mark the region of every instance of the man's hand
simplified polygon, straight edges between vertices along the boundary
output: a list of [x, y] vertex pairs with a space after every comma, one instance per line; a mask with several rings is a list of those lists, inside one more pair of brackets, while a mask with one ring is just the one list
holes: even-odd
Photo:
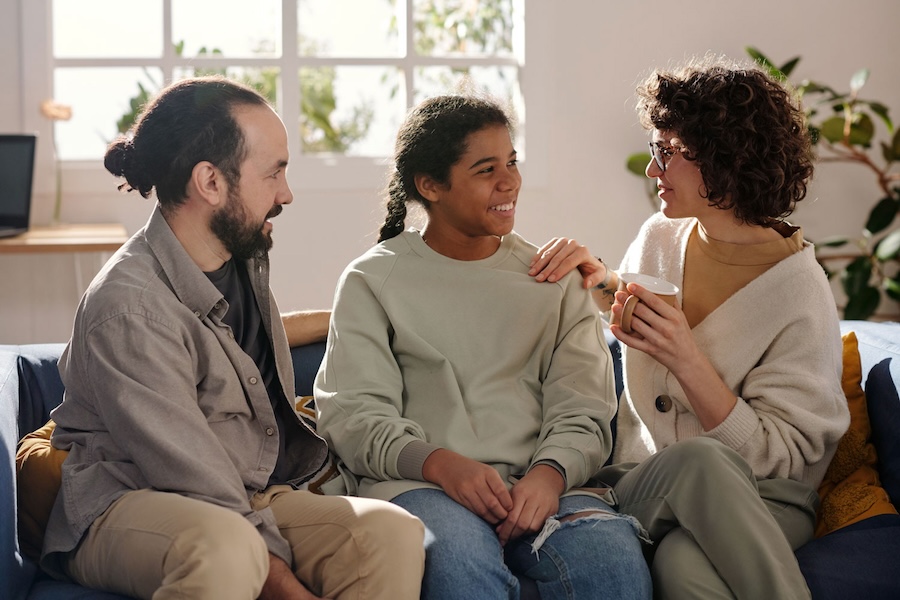
[[497, 471], [489, 466], [446, 449], [439, 449], [431, 453], [423, 465], [423, 475], [427, 481], [438, 484], [454, 500], [488, 522], [495, 525], [506, 518], [513, 506], [513, 502], [509, 492]]
[[527, 533], [536, 532], [542, 528], [546, 519], [558, 512], [560, 495], [565, 491], [565, 481], [561, 474], [552, 466], [540, 464], [534, 467], [512, 488], [511, 493], [514, 505], [508, 516], [496, 529], [501, 544], [504, 545], [509, 541]]
[[295, 576], [288, 565], [282, 559], [269, 552], [269, 573], [258, 600], [323, 600], [311, 593]]

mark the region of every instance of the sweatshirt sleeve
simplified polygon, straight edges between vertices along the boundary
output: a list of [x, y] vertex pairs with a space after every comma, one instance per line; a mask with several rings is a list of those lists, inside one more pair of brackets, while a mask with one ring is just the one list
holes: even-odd
[[365, 275], [351, 264], [338, 283], [324, 360], [316, 379], [314, 391], [319, 414], [316, 428], [354, 474], [382, 481], [410, 477], [408, 472], [401, 473], [398, 466], [402, 450], [410, 443], [427, 441], [423, 428], [413, 421], [402, 417], [403, 378], [391, 348], [392, 326], [371, 284], [379, 279], [373, 275]]
[[611, 356], [602, 331], [602, 322], [589, 294], [579, 286], [580, 278], [571, 274], [560, 282], [564, 286], [559, 329], [550, 367], [542, 385], [543, 403], [543, 421], [537, 447], [532, 464], [544, 460], [554, 461], [563, 468], [568, 487], [580, 486], [599, 469], [611, 453], [612, 443], [610, 423], [616, 411], [615, 387]]

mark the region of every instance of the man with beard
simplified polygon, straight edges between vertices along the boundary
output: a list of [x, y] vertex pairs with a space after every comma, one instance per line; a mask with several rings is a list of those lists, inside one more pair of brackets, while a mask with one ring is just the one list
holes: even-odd
[[58, 364], [67, 393], [54, 413], [53, 447], [69, 452], [44, 541], [42, 566], [56, 577], [70, 578], [86, 586], [141, 598], [418, 598], [424, 559], [422, 523], [388, 502], [313, 494], [303, 486], [328, 460], [327, 446], [292, 410], [294, 395], [289, 346], [269, 284], [268, 251], [272, 245], [272, 220], [293, 198], [284, 174], [288, 162], [287, 135], [281, 120], [259, 93], [223, 78], [193, 78], [170, 85], [145, 108], [131, 135], [111, 143], [105, 159], [106, 168], [147, 199], [155, 189], [157, 205], [147, 224], [115, 254], [87, 290], [77, 310], [72, 337]]

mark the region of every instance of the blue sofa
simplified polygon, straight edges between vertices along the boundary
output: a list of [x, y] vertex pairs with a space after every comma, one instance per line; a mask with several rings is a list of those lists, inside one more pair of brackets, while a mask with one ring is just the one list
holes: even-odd
[[[15, 454], [17, 441], [25, 434], [39, 428], [47, 421], [50, 410], [62, 400], [63, 387], [55, 365], [64, 344], [35, 344], [19, 346], [0, 345], [0, 452], [4, 453], [0, 474], [0, 544], [3, 550], [0, 559], [0, 600], [47, 600], [51, 599], [114, 600], [122, 596], [92, 591], [76, 585], [49, 579], [20, 552], [16, 529], [16, 509]], [[816, 600], [863, 598], [870, 600], [900, 598], [900, 515], [883, 515], [864, 520], [812, 541], [797, 551], [797, 557]], [[862, 362], [863, 379], [873, 431], [873, 441], [880, 457], [879, 472], [894, 505], [900, 506], [900, 412], [897, 383], [900, 379], [900, 324], [847, 321], [841, 324], [843, 333], [852, 330], [857, 334]], [[324, 343], [292, 348], [297, 394], [310, 395], [314, 376], [324, 352]], [[618, 344], [611, 336], [609, 342], [616, 362], [617, 392], [622, 391]]]

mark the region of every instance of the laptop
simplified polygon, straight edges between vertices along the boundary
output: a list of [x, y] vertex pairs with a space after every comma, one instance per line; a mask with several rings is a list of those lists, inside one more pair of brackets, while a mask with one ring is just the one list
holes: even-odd
[[32, 190], [36, 142], [36, 134], [0, 134], [0, 237], [9, 237], [28, 231], [32, 199]]

